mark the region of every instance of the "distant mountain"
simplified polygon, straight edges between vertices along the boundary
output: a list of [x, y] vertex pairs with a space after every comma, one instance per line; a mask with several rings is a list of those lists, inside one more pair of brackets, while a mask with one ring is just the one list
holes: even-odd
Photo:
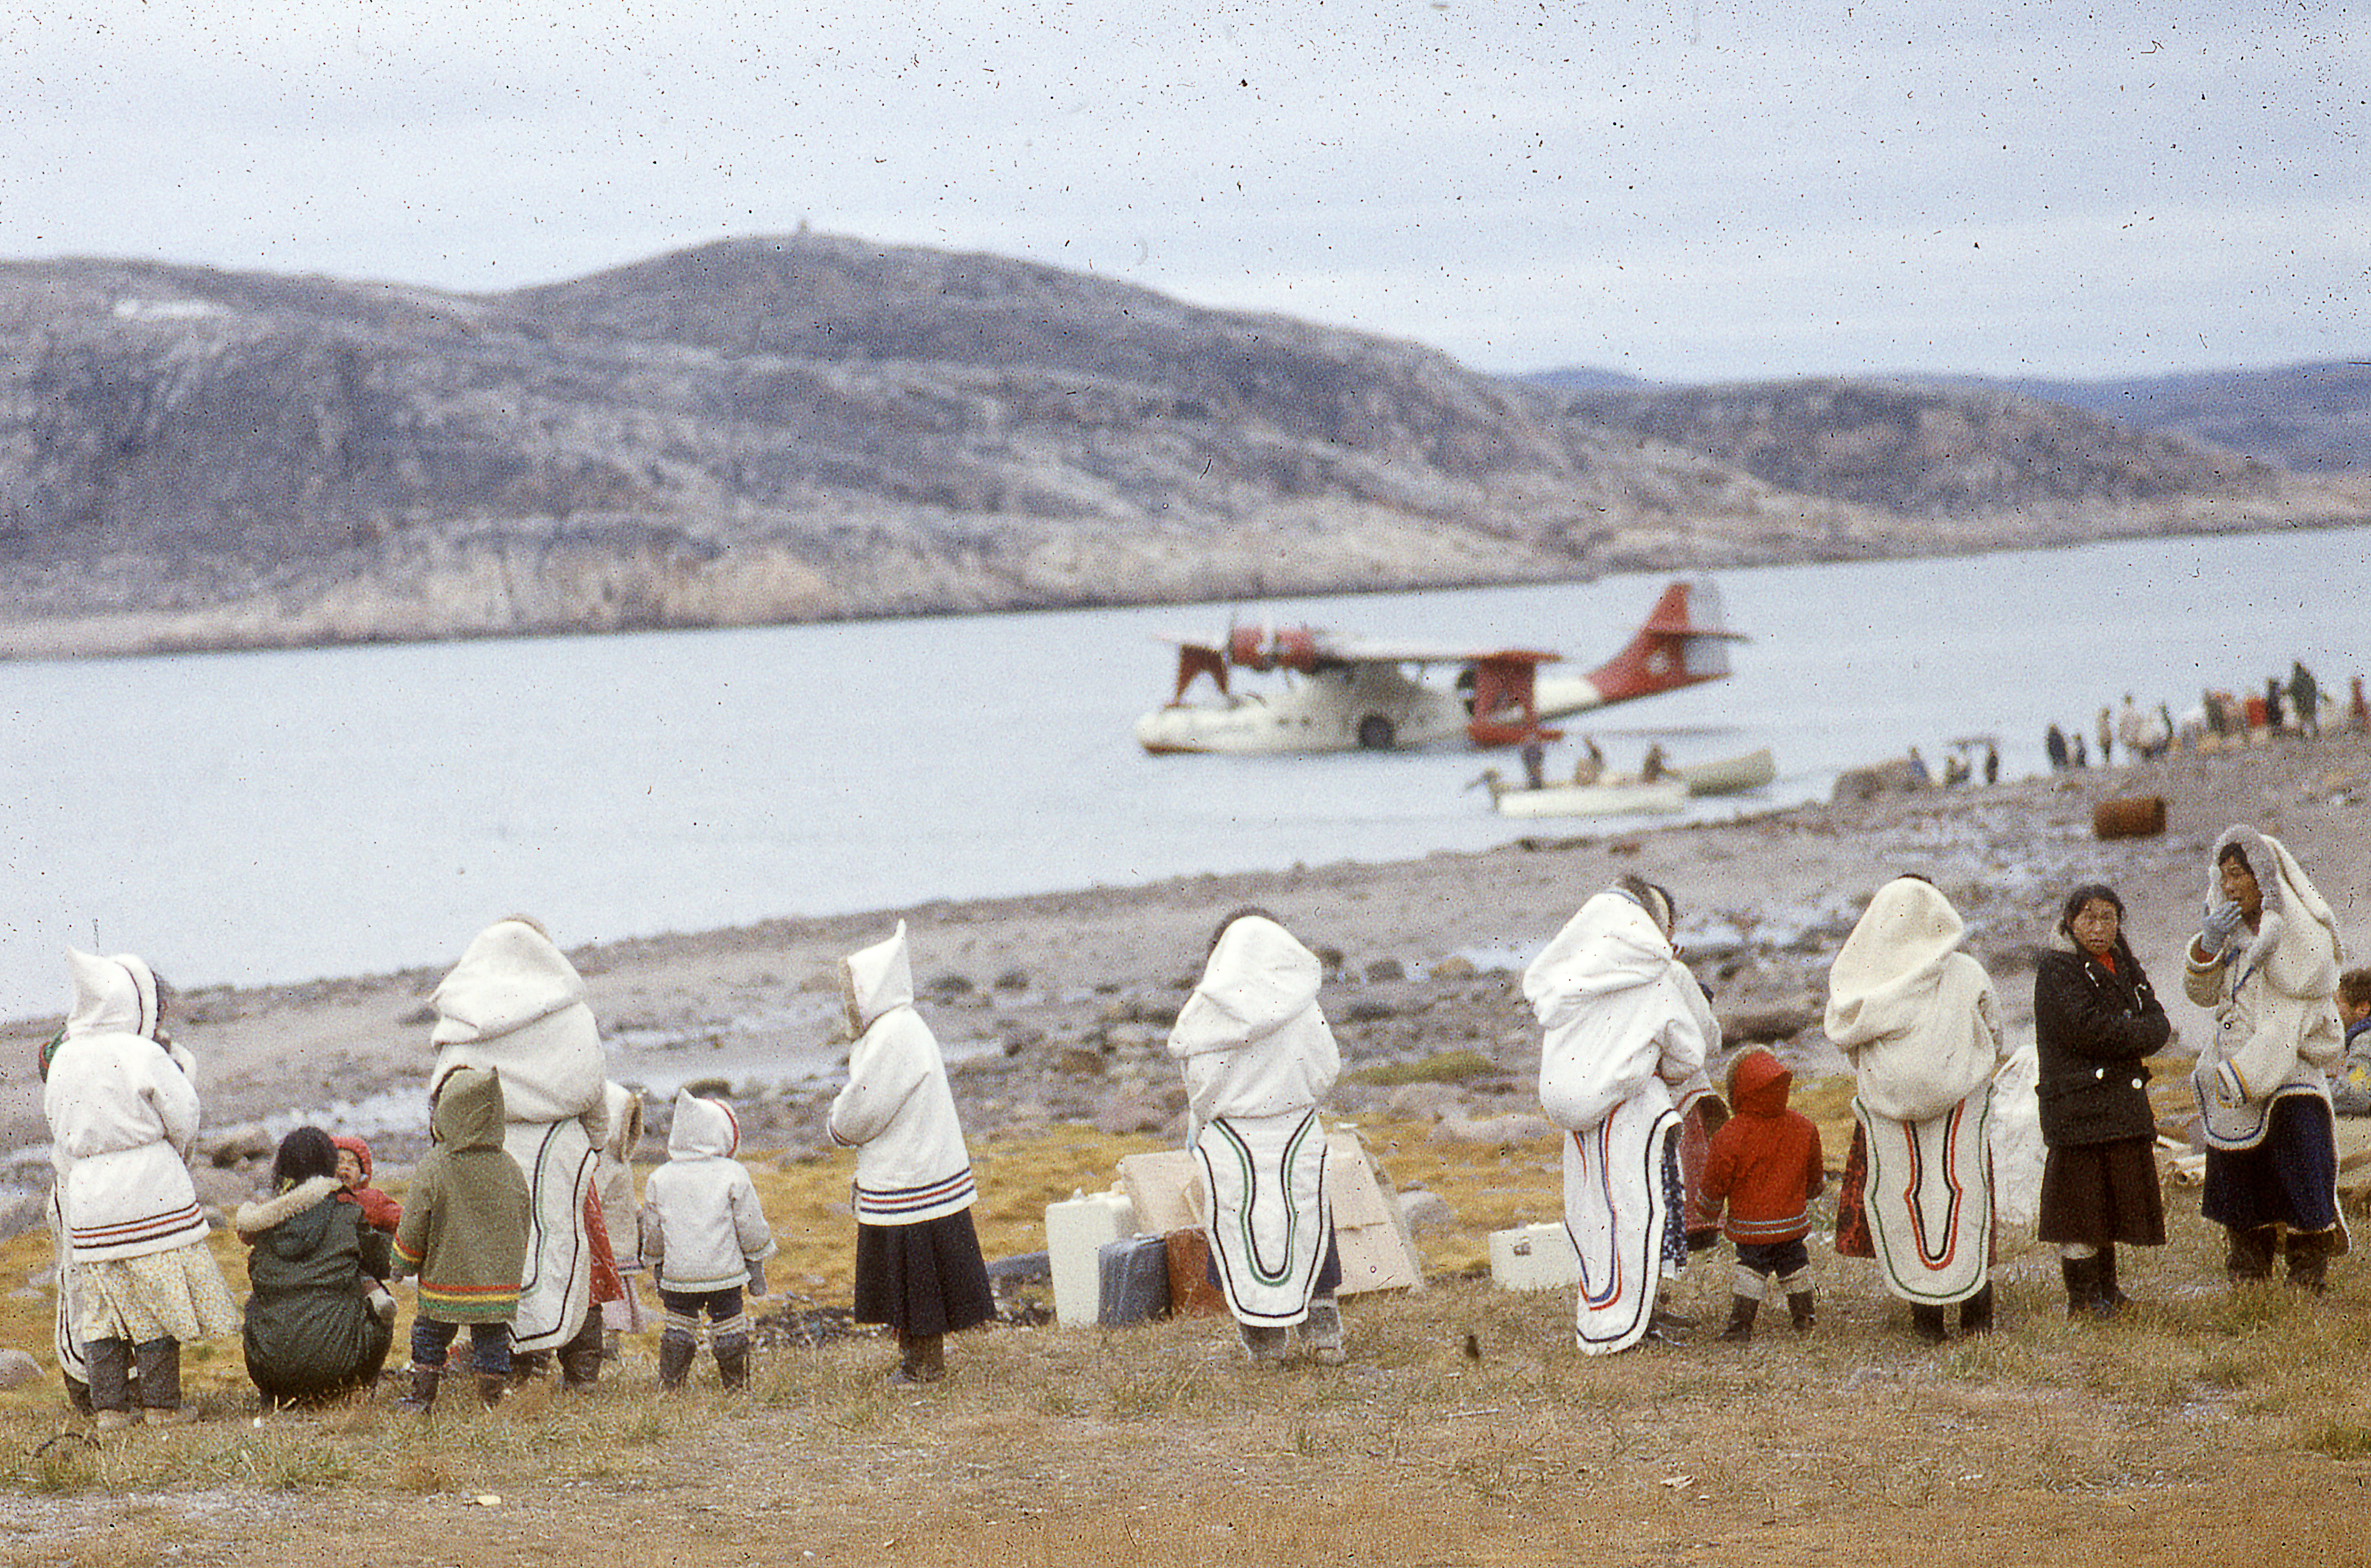
[[1566, 390], [1587, 391], [1625, 390], [1646, 386], [1648, 383], [1643, 378], [1624, 373], [1588, 367], [1567, 367], [1527, 374], [1521, 379], [1532, 384]]
[[2236, 371], [2125, 380], [2051, 382], [1968, 378], [1961, 384], [1984, 386], [2090, 409], [2142, 430], [2174, 434], [2238, 451], [2298, 472], [2371, 471], [2371, 354], [2360, 359], [2255, 371]]
[[2320, 524], [2371, 515], [2364, 483], [2307, 477], [2004, 392], [1829, 382], [1683, 392], [1556, 388], [1482, 376], [1422, 346], [1273, 317], [1198, 309], [1146, 290], [1012, 260], [806, 235], [713, 243], [561, 284], [491, 295], [98, 259], [0, 266], [0, 655], [702, 625], [1566, 578], [1595, 571], [1975, 548], [2121, 534]]

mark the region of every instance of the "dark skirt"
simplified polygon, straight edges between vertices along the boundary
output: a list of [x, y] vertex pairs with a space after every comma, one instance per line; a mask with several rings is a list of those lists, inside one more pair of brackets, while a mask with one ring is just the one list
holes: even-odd
[[2237, 1229], [2252, 1229], [2280, 1222], [2300, 1231], [2321, 1231], [2339, 1224], [2336, 1198], [2337, 1157], [2331, 1104], [2317, 1094], [2283, 1095], [2273, 1102], [2264, 1138], [2251, 1149], [2207, 1149], [2202, 1205], [2203, 1218]]
[[896, 1227], [859, 1223], [853, 1309], [856, 1321], [886, 1323], [905, 1337], [932, 1337], [974, 1327], [994, 1317], [994, 1299], [969, 1208], [940, 1218]]
[[2166, 1241], [2165, 1214], [2152, 1137], [2133, 1137], [2099, 1143], [2048, 1148], [2041, 1188], [2038, 1239], [2052, 1243], [2160, 1245]]

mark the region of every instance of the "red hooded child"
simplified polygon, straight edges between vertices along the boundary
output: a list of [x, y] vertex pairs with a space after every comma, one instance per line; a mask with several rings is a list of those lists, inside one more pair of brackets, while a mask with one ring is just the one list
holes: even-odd
[[[352, 1154], [359, 1173], [346, 1180], [343, 1197], [361, 1207], [367, 1225], [392, 1235], [401, 1219], [401, 1205], [384, 1192], [370, 1184], [374, 1162], [368, 1144], [357, 1136], [342, 1135], [333, 1136], [332, 1143], [343, 1154]], [[344, 1177], [344, 1160], [341, 1160], [341, 1177]]]
[[1726, 1200], [1722, 1231], [1733, 1243], [1765, 1246], [1804, 1238], [1811, 1228], [1808, 1203], [1825, 1184], [1821, 1141], [1816, 1124], [1787, 1106], [1792, 1074], [1769, 1051], [1755, 1049], [1741, 1055], [1730, 1069], [1729, 1100], [1734, 1113], [1710, 1139], [1701, 1190], [1707, 1207], [1717, 1208]]

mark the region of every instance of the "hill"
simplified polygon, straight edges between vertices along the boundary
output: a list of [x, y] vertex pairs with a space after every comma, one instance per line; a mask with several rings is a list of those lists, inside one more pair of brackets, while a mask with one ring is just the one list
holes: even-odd
[[1199, 309], [1142, 289], [1018, 261], [804, 235], [719, 242], [568, 282], [492, 295], [106, 260], [0, 264], [0, 652], [42, 654], [703, 625], [1572, 577], [1600, 571], [1960, 549], [2115, 534], [2323, 524], [2371, 514], [2361, 483], [2307, 477], [2007, 393], [1812, 384], [1698, 400], [1684, 419], [1649, 411], [1665, 394], [1563, 389], [1483, 377], [1423, 346], [1272, 317]]

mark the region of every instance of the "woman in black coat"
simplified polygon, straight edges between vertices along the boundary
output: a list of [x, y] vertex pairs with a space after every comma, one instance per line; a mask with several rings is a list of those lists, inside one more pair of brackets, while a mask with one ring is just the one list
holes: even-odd
[[2164, 1210], [2154, 1153], [2156, 1123], [2145, 1089], [2151, 1076], [2143, 1059], [2164, 1047], [2171, 1031], [2165, 1011], [2122, 932], [2124, 906], [2111, 888], [2097, 883], [2080, 886], [2065, 900], [2051, 947], [2039, 956], [2035, 984], [2041, 1129], [2047, 1147], [2038, 1237], [2059, 1245], [2071, 1316], [2111, 1317], [2130, 1303], [2116, 1281], [2115, 1244], [2162, 1245], [2165, 1239]]
[[336, 1149], [326, 1131], [307, 1125], [292, 1131], [279, 1146], [273, 1167], [274, 1197], [240, 1206], [234, 1227], [249, 1248], [249, 1271], [253, 1290], [245, 1310], [245, 1361], [266, 1410], [321, 1402], [373, 1387], [390, 1349], [393, 1301], [377, 1284], [390, 1270], [387, 1235], [372, 1228], [336, 1174]]

